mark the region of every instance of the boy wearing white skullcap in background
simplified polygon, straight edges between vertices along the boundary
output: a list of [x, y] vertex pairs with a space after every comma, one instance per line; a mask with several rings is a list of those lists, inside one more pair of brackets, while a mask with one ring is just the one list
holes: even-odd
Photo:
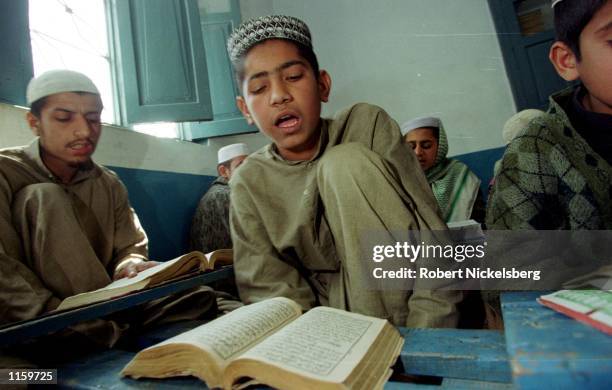
[[[30, 81], [26, 94], [30, 109], [26, 119], [36, 137], [29, 145], [0, 149], [0, 325], [31, 319], [55, 309], [64, 298], [104, 287], [115, 279], [131, 276], [158, 263], [147, 259], [147, 237], [129, 203], [126, 189], [115, 173], [92, 161], [102, 130], [100, 119], [103, 106], [98, 90], [91, 80], [81, 73], [67, 70], [56, 70], [44, 73]], [[34, 357], [44, 359], [43, 352], [52, 352], [50, 359], [60, 358], [70, 347], [98, 346], [109, 347], [114, 345], [130, 326], [131, 320], [121, 320], [118, 316], [117, 321], [100, 319], [77, 324], [61, 334], [78, 338], [55, 351], [35, 350]], [[184, 318], [195, 318], [215, 305], [214, 296], [208, 291], [191, 291], [172, 302], [188, 298], [195, 309], [178, 314]], [[166, 301], [162, 299], [138, 308], [130, 308], [130, 319], [141, 318], [142, 322], [159, 320], [167, 313], [163, 306]], [[53, 335], [48, 340], [58, 340]]]
[[230, 188], [228, 182], [236, 170], [243, 162], [249, 154], [248, 146], [242, 142], [225, 146], [219, 149], [217, 171], [219, 175], [204, 196], [200, 200], [193, 219], [191, 231], [191, 249], [208, 253], [214, 250], [232, 247], [231, 235], [229, 221]]
[[310, 31], [303, 21], [289, 16], [273, 15], [247, 21], [235, 30], [228, 41], [228, 50], [235, 69], [241, 96], [237, 98], [238, 107], [249, 123], [255, 124], [273, 143], [251, 154], [231, 180], [230, 217], [235, 258], [235, 276], [241, 299], [247, 304], [279, 295], [292, 298], [306, 310], [320, 304], [388, 319], [395, 325], [419, 327], [434, 326], [455, 326], [457, 322], [456, 304], [462, 295], [453, 291], [411, 291], [410, 281], [406, 281], [404, 289], [386, 290], [368, 288], [366, 281], [373, 263], [359, 246], [369, 233], [381, 235], [380, 244], [395, 244], [397, 240], [391, 231], [445, 229], [430, 189], [412, 151], [402, 143], [397, 123], [381, 108], [367, 104], [357, 104], [340, 113], [333, 119], [321, 119], [321, 102], [328, 102], [332, 79], [326, 71], [320, 70], [312, 46]]

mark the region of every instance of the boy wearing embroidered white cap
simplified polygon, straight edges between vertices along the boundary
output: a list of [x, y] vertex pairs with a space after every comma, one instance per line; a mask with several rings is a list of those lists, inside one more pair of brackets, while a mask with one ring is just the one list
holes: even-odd
[[[31, 109], [27, 116], [27, 121], [36, 137], [30, 145], [0, 150], [0, 292], [0, 324], [30, 319], [55, 309], [63, 298], [107, 286], [112, 280], [133, 275], [157, 263], [147, 260], [147, 237], [129, 203], [126, 189], [115, 173], [93, 162], [91, 158], [96, 148], [101, 132], [100, 116], [103, 106], [98, 90], [91, 80], [84, 75], [74, 71], [57, 70], [44, 73], [30, 81], [27, 91], [27, 99]], [[112, 346], [128, 327], [127, 321], [121, 324], [114, 321], [96, 320], [75, 325], [72, 330], [99, 345]], [[159, 318], [164, 311], [160, 302], [150, 313]], [[131, 315], [137, 312], [147, 317], [144, 308], [132, 311]], [[198, 307], [196, 311], [208, 309]]]
[[207, 253], [217, 249], [232, 247], [231, 236], [229, 222], [230, 188], [228, 182], [238, 167], [242, 164], [249, 154], [248, 146], [242, 142], [225, 146], [219, 149], [217, 171], [219, 175], [206, 193], [201, 199], [196, 210], [192, 223], [190, 238], [192, 250], [197, 250]]
[[441, 120], [436, 117], [417, 117], [401, 125], [401, 131], [404, 141], [413, 149], [420, 164], [424, 171], [441, 211], [443, 219], [447, 222], [473, 219], [481, 223], [485, 220], [485, 210], [482, 193], [480, 189], [480, 179], [463, 163], [458, 160], [447, 158], [448, 148], [448, 138]]
[[366, 104], [358, 104], [330, 119], [321, 118], [321, 102], [328, 102], [331, 86], [331, 76], [320, 68], [312, 47], [310, 30], [303, 21], [290, 16], [272, 15], [246, 21], [234, 31], [228, 41], [228, 51], [236, 72], [241, 94], [237, 99], [237, 105], [249, 123], [254, 123], [273, 143], [252, 154], [232, 179], [230, 217], [235, 257], [235, 274], [241, 300], [249, 303], [276, 296], [284, 296], [294, 299], [305, 309], [321, 304], [388, 319], [396, 325], [420, 327], [433, 326], [454, 326], [457, 320], [456, 303], [461, 295], [451, 291], [411, 291], [412, 285], [409, 281], [401, 289], [383, 291], [366, 288], [370, 264], [365, 258], [360, 243], [367, 231], [380, 233], [384, 243], [395, 241], [390, 230], [444, 229], [435, 201], [413, 153], [400, 139], [399, 127], [381, 108]]

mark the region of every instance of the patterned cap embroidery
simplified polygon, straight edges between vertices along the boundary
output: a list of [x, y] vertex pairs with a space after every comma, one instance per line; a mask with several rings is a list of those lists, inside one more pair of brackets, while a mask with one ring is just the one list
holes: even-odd
[[294, 17], [281, 15], [270, 15], [248, 20], [235, 29], [228, 39], [227, 47], [231, 62], [236, 63], [238, 59], [252, 47], [261, 41], [272, 38], [278, 38], [287, 39], [298, 42], [312, 49], [311, 35], [307, 25], [302, 21]]

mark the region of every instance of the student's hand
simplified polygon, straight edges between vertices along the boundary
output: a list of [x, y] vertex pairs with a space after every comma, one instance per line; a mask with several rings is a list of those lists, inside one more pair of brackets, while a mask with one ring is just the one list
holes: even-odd
[[136, 276], [140, 272], [144, 270], [160, 264], [159, 262], [155, 261], [146, 261], [142, 259], [138, 258], [128, 258], [119, 263], [115, 270], [113, 277], [114, 281], [126, 277], [131, 278]]

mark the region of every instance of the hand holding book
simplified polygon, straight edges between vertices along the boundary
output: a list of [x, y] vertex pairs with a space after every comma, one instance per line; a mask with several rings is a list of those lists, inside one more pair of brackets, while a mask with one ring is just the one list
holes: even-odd
[[231, 249], [220, 249], [207, 254], [195, 251], [165, 262], [158, 263], [154, 266], [139, 272], [135, 277], [118, 279], [103, 288], [68, 297], [61, 302], [56, 311], [65, 310], [118, 297], [136, 291], [155, 286], [183, 277], [200, 272], [204, 272], [208, 270], [212, 270], [217, 266], [230, 265], [233, 261], [233, 254]]

